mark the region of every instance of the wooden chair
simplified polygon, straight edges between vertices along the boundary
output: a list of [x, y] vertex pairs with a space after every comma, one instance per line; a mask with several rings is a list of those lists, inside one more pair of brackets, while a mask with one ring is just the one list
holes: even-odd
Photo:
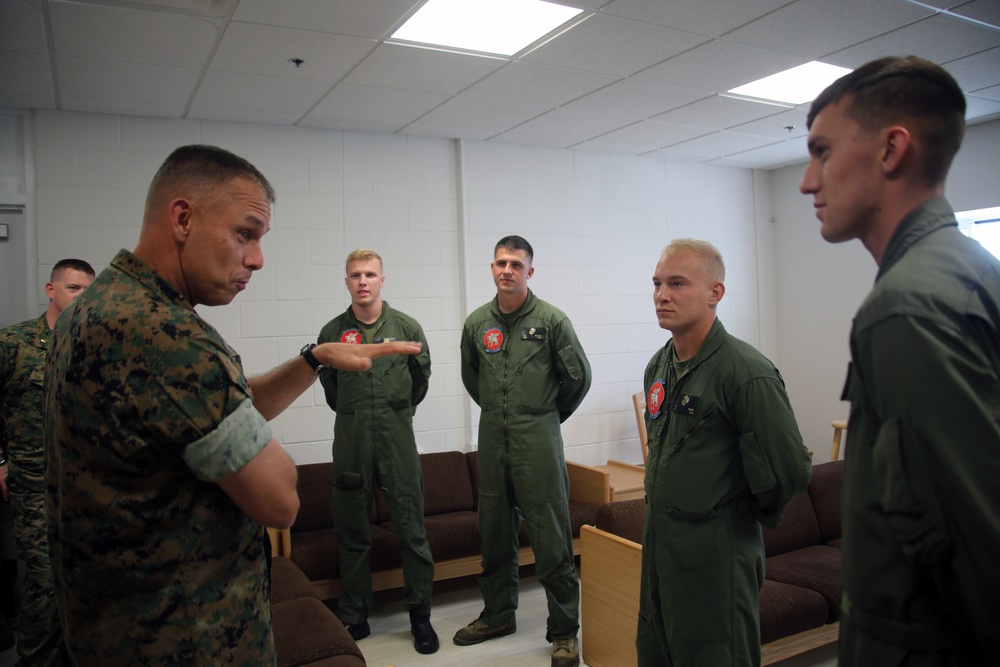
[[649, 450], [647, 434], [644, 418], [645, 406], [645, 392], [637, 392], [632, 395], [633, 404], [638, 428], [640, 445], [642, 450], [643, 466], [647, 464]]
[[835, 461], [839, 459], [839, 457], [843, 432], [847, 427], [847, 420], [836, 420], [831, 423], [834, 429], [834, 433], [832, 442], [831, 455], [830, 461]]

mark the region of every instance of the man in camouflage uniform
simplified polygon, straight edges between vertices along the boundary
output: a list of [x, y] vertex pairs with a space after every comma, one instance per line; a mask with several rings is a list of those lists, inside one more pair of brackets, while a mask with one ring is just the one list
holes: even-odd
[[0, 330], [0, 436], [8, 453], [8, 487], [14, 522], [14, 534], [19, 557], [27, 565], [21, 591], [21, 612], [17, 636], [17, 650], [20, 657], [19, 665], [60, 665], [66, 658], [53, 596], [53, 587], [45, 520], [42, 433], [42, 385], [50, 332], [61, 312], [93, 281], [95, 272], [89, 263], [78, 259], [64, 259], [56, 264], [46, 285], [49, 306], [41, 316]]
[[328, 371], [320, 375], [328, 404], [337, 412], [333, 448], [333, 517], [339, 545], [343, 590], [338, 603], [340, 619], [356, 641], [371, 634], [367, 619], [373, 598], [369, 560], [371, 537], [368, 516], [376, 483], [382, 490], [400, 543], [403, 567], [404, 605], [409, 613], [415, 649], [422, 654], [435, 653], [439, 647], [439, 640], [430, 623], [430, 605], [435, 564], [425, 535], [422, 472], [413, 429], [414, 410], [427, 394], [431, 369], [429, 349], [421, 326], [413, 319], [382, 300], [381, 291], [385, 279], [380, 255], [371, 250], [359, 249], [348, 254], [345, 281], [352, 297], [350, 307], [323, 327], [317, 340], [359, 344], [364, 342], [381, 343], [388, 340], [413, 340], [425, 344], [419, 356], [377, 360], [372, 373]]
[[276, 660], [272, 633], [264, 525], [287, 528], [298, 511], [295, 467], [266, 424], [313, 384], [322, 365], [366, 370], [374, 357], [401, 351], [417, 353], [418, 344], [394, 343], [379, 346], [309, 345], [298, 357], [257, 378], [246, 379], [239, 356], [194, 310], [195, 305], [225, 305], [247, 286], [253, 272], [263, 266], [261, 239], [269, 229], [274, 191], [263, 175], [247, 161], [214, 146], [185, 146], [174, 151], [157, 172], [150, 187], [138, 245], [133, 253], [123, 250], [56, 323], [45, 380], [45, 431], [47, 508], [57, 602], [71, 659], [78, 664], [111, 665], [275, 664]]

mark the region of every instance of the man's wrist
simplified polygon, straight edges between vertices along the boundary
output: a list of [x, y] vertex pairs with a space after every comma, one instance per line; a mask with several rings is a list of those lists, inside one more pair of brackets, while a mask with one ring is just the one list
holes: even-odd
[[317, 345], [314, 343], [309, 343], [300, 350], [300, 354], [317, 374], [325, 368], [325, 367], [314, 354], [313, 350]]

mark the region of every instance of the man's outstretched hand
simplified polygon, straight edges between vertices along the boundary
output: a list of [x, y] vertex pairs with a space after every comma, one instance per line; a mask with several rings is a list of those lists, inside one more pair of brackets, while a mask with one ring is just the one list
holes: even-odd
[[418, 342], [398, 341], [388, 341], [383, 343], [371, 344], [324, 343], [317, 346], [313, 349], [313, 353], [324, 366], [345, 370], [368, 371], [371, 367], [373, 358], [395, 354], [405, 354], [414, 355], [419, 353], [422, 348], [422, 344]]

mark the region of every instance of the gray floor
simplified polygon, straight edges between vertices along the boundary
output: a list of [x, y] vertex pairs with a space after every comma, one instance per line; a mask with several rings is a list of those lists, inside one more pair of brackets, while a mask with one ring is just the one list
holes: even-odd
[[[407, 613], [403, 610], [399, 590], [377, 593], [371, 621], [372, 635], [358, 643], [370, 667], [402, 667], [428, 665], [444, 667], [547, 667], [550, 663], [550, 646], [543, 640], [546, 611], [544, 593], [535, 576], [524, 576], [521, 581], [517, 632], [513, 635], [486, 642], [477, 646], [461, 647], [454, 645], [451, 638], [458, 629], [478, 616], [482, 602], [473, 577], [447, 582], [439, 582], [435, 589], [432, 622], [441, 640], [441, 649], [435, 655], [423, 656], [413, 651]], [[836, 667], [836, 646], [829, 646], [782, 662], [779, 667]], [[15, 649], [0, 652], [0, 667], [13, 667], [17, 658]]]

